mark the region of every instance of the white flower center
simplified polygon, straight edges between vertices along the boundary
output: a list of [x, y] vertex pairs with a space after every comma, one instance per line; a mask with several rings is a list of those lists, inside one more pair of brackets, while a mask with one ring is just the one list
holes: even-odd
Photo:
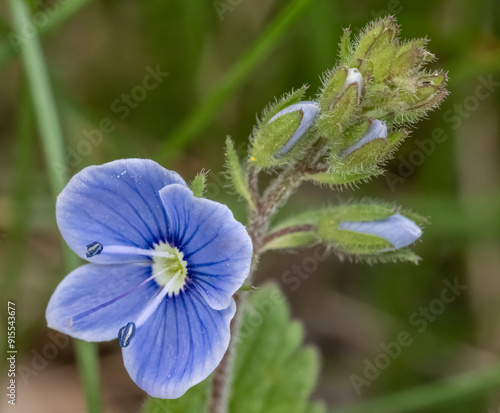
[[155, 246], [154, 251], [161, 254], [153, 255], [153, 274], [159, 274], [155, 278], [156, 282], [162, 287], [168, 286], [168, 293], [178, 294], [184, 287], [186, 283], [187, 273], [187, 262], [184, 258], [184, 254], [175, 247], [170, 246], [168, 243], [161, 242]]

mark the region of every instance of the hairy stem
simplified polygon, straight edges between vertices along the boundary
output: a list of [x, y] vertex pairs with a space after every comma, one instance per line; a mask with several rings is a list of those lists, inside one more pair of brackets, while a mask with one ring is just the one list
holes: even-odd
[[[210, 413], [227, 413], [229, 405], [230, 393], [234, 370], [233, 366], [235, 362], [237, 346], [239, 339], [239, 334], [243, 320], [244, 309], [248, 293], [239, 291], [234, 296], [237, 309], [235, 316], [231, 322], [231, 340], [227, 351], [214, 373], [212, 385], [212, 392], [209, 410]], [[254, 259], [252, 265], [249, 275], [247, 279], [251, 282], [256, 266], [257, 259]]]
[[[253, 243], [254, 257], [251, 269], [247, 281], [251, 284], [258, 262], [259, 254], [269, 237], [275, 236], [279, 231], [266, 237], [271, 218], [301, 184], [305, 174], [318, 160], [324, 153], [325, 143], [320, 137], [301, 161], [286, 168], [266, 189], [263, 194], [259, 197], [258, 182], [258, 171], [252, 165], [248, 169], [248, 184], [250, 193], [256, 209], [249, 208], [249, 218], [247, 226], [248, 233]], [[212, 392], [209, 410], [210, 413], [227, 413], [235, 359], [238, 337], [243, 317], [243, 310], [247, 294], [243, 292], [237, 292], [234, 297], [237, 305], [237, 312], [231, 324], [231, 343], [221, 362], [214, 373], [212, 385]], [[287, 228], [281, 231], [288, 230], [292, 232], [313, 230], [312, 226], [303, 225], [292, 228]]]

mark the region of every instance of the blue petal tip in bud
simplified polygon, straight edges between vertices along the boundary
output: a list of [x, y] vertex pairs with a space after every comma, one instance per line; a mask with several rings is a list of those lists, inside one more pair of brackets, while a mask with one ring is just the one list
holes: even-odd
[[313, 101], [302, 101], [287, 107], [279, 112], [270, 119], [269, 123], [286, 114], [297, 111], [302, 111], [302, 119], [299, 126], [285, 145], [275, 153], [275, 157], [281, 157], [287, 154], [302, 136], [306, 133], [313, 123], [319, 113], [320, 108], [318, 103]]
[[96, 241], [92, 243], [87, 245], [86, 248], [87, 248], [86, 255], [87, 258], [90, 258], [94, 256], [98, 255], [102, 252], [103, 248], [102, 244]]
[[369, 221], [348, 222], [340, 221], [338, 228], [342, 230], [347, 230], [370, 235], [378, 236], [387, 240], [392, 244], [392, 248], [382, 250], [381, 252], [389, 251], [405, 247], [416, 241], [422, 234], [421, 228], [408, 218], [400, 214], [395, 214], [390, 217], [385, 219]]
[[353, 145], [349, 147], [340, 153], [340, 157], [343, 158], [347, 157], [349, 154], [360, 148], [367, 143], [375, 139], [387, 139], [387, 125], [382, 121], [375, 119], [371, 121], [371, 123], [368, 132], [360, 139]]
[[135, 323], [130, 321], [127, 325], [120, 328], [118, 334], [119, 343], [122, 348], [127, 347], [130, 343], [135, 334], [136, 328]]

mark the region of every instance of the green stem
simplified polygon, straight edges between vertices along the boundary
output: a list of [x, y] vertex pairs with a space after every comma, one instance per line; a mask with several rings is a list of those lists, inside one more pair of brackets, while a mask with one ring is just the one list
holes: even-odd
[[219, 109], [252, 72], [258, 64], [266, 58], [277, 43], [287, 32], [290, 26], [304, 11], [310, 0], [293, 0], [284, 10], [269, 26], [251, 47], [242, 56], [220, 81], [217, 87], [198, 107], [195, 111], [182, 122], [178, 126], [165, 140], [158, 157], [161, 162], [165, 163], [172, 159], [180, 149], [195, 135], [203, 130], [210, 122]]
[[[28, 41], [21, 43], [20, 48], [23, 63], [31, 94], [49, 176], [52, 193], [54, 200], [64, 187], [68, 179], [65, 173], [56, 173], [54, 165], [64, 165], [63, 139], [55, 101], [53, 96], [40, 43], [35, 33]], [[100, 399], [96, 349], [95, 344], [76, 342], [75, 349], [85, 389], [89, 413], [100, 413]], [[14, 18], [14, 28], [20, 34], [25, 21], [31, 21], [31, 16], [24, 0], [9, 0], [10, 7]], [[64, 247], [65, 268], [68, 272], [75, 268], [79, 262], [76, 256], [68, 248]]]
[[471, 399], [481, 395], [490, 390], [498, 389], [500, 385], [500, 366], [497, 366], [493, 369], [477, 372], [468, 373], [450, 378], [444, 381], [427, 384], [419, 387], [415, 387], [404, 391], [352, 406], [343, 407], [333, 410], [332, 413], [360, 413], [373, 412], [396, 413], [416, 412], [434, 406], [447, 402], [457, 404], [467, 399]]

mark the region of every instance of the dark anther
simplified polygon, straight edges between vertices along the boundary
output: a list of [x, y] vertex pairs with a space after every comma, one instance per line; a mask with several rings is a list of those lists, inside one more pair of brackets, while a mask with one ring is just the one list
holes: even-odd
[[127, 347], [130, 343], [131, 339], [134, 337], [135, 333], [136, 327], [134, 322], [130, 322], [125, 326], [120, 328], [118, 334], [119, 343], [121, 347]]
[[87, 245], [86, 247], [87, 247], [86, 257], [89, 258], [94, 257], [92, 256], [98, 255], [102, 252], [103, 248], [102, 244], [96, 241], [92, 243]]

